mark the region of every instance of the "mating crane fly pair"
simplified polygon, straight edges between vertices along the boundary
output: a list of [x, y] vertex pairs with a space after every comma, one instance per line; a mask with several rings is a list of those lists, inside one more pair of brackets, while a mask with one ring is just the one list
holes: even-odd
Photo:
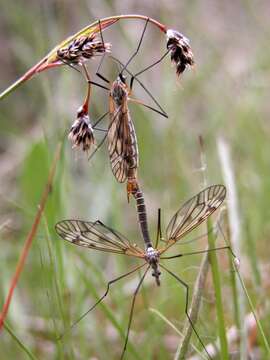
[[[151, 18], [147, 18], [137, 48], [128, 60], [125, 65], [120, 61], [111, 55], [112, 59], [122, 65], [122, 69], [117, 78], [112, 84], [102, 75], [99, 72], [104, 57], [111, 49], [111, 43], [104, 43], [101, 24], [99, 22], [101, 41], [96, 40], [94, 36], [88, 37], [84, 36], [77, 39], [67, 47], [58, 50], [57, 55], [63, 62], [74, 65], [80, 64], [84, 70], [88, 84], [88, 91], [84, 102], [77, 114], [77, 119], [72, 126], [70, 130], [69, 136], [75, 147], [81, 147], [85, 151], [90, 151], [91, 147], [95, 145], [94, 130], [101, 130], [107, 132], [90, 157], [99, 149], [107, 137], [109, 155], [112, 171], [117, 181], [121, 183], [127, 182], [127, 194], [129, 199], [130, 194], [135, 194], [139, 189], [137, 174], [139, 159], [139, 155], [136, 134], [133, 122], [131, 118], [128, 106], [128, 100], [145, 106], [165, 117], [169, 117], [152, 95], [137, 77], [162, 61], [168, 53], [171, 53], [171, 59], [176, 65], [178, 76], [184, 71], [187, 65], [192, 66], [194, 62], [192, 53], [187, 39], [178, 32], [171, 30], [167, 30], [167, 51], [162, 57], [149, 66], [133, 75], [127, 67], [138, 53], [140, 49], [145, 32]], [[91, 84], [97, 85], [106, 88], [105, 86], [96, 83], [92, 81], [84, 63], [88, 59], [98, 54], [102, 54], [102, 58], [95, 74], [110, 85], [109, 92], [109, 108], [110, 122], [107, 131], [96, 127], [107, 114], [102, 115], [92, 127], [89, 116], [89, 103], [91, 90]], [[134, 79], [142, 86], [158, 107], [158, 110], [138, 100], [130, 98], [132, 88]], [[131, 75], [130, 88], [127, 87], [124, 71]]]
[[[143, 217], [146, 224], [141, 224], [142, 233], [145, 246], [145, 250], [135, 243], [132, 242], [119, 232], [105, 225], [99, 220], [93, 222], [78, 220], [63, 220], [56, 224], [56, 231], [63, 239], [74, 244], [85, 248], [129, 256], [141, 259], [144, 263], [129, 272], [114, 279], [108, 282], [106, 291], [102, 297], [84, 314], [80, 318], [73, 326], [79, 322], [82, 318], [96, 307], [106, 296], [112, 284], [124, 278], [145, 267], [146, 268], [137, 286], [133, 296], [125, 341], [121, 357], [123, 357], [127, 346], [136, 296], [148, 271], [152, 268], [152, 275], [155, 279], [157, 285], [160, 286], [160, 268], [164, 270], [172, 276], [185, 288], [186, 294], [186, 299], [185, 312], [195, 334], [210, 359], [212, 358], [207, 351], [188, 313], [189, 293], [189, 286], [180, 278], [161, 263], [162, 261], [189, 255], [200, 254], [204, 252], [225, 249], [229, 249], [232, 255], [235, 257], [230, 247], [226, 246], [207, 250], [196, 251], [189, 253], [183, 253], [171, 256], [164, 256], [168, 249], [208, 218], [214, 211], [218, 209], [223, 202], [226, 196], [226, 188], [222, 185], [212, 185], [203, 190], [186, 202], [174, 215], [169, 222], [166, 231], [165, 244], [161, 247], [157, 247], [161, 238], [160, 217], [160, 211], [159, 214], [156, 244], [154, 245], [150, 238], [147, 230], [143, 231], [147, 225], [146, 218]], [[146, 214], [145, 206], [140, 210]]]
[[[143, 195], [137, 182], [138, 152], [136, 135], [133, 122], [129, 113], [128, 102], [134, 79], [145, 90], [160, 110], [144, 105], [166, 117], [167, 115], [152, 95], [137, 77], [158, 64], [169, 54], [176, 71], [178, 77], [184, 72], [186, 68], [194, 65], [193, 54], [190, 47], [189, 40], [179, 32], [168, 28], [156, 20], [143, 15], [130, 14], [113, 16], [99, 20], [87, 26], [58, 45], [20, 78], [0, 94], [0, 99], [2, 99], [35, 75], [48, 69], [67, 64], [72, 67], [81, 66], [84, 71], [88, 84], [87, 94], [82, 107], [78, 110], [77, 118], [70, 131], [69, 136], [74, 145], [88, 151], [95, 143], [93, 130], [101, 130], [97, 126], [106, 113], [91, 126], [89, 114], [89, 103], [91, 91], [91, 84], [100, 86], [109, 91], [109, 105], [110, 123], [103, 139], [97, 148], [108, 138], [108, 146], [111, 165], [114, 175], [119, 182], [127, 182], [127, 192], [132, 194], [136, 200], [140, 227], [146, 250], [131, 242], [123, 235], [98, 221], [93, 222], [78, 220], [64, 220], [56, 224], [56, 231], [62, 238], [76, 245], [91, 249], [130, 256], [140, 259], [143, 263], [132, 270], [108, 282], [106, 291], [103, 295], [74, 325], [101, 302], [106, 297], [111, 285], [145, 267], [146, 267], [134, 293], [129, 318], [126, 336], [121, 358], [123, 358], [127, 346], [132, 319], [136, 296], [148, 271], [151, 269], [157, 286], [160, 286], [160, 267], [172, 276], [185, 288], [186, 294], [185, 313], [195, 334], [207, 355], [211, 359], [188, 313], [189, 293], [189, 286], [181, 279], [163, 265], [163, 261], [188, 255], [199, 254], [209, 251], [228, 249], [235, 256], [229, 246], [168, 256], [164, 256], [167, 250], [210, 216], [224, 201], [226, 194], [226, 188], [221, 185], [213, 185], [203, 190], [185, 203], [175, 214], [171, 219], [166, 230], [166, 238], [162, 240], [166, 243], [161, 247], [157, 246], [161, 240], [160, 215], [159, 211], [157, 236], [155, 246], [151, 240], [148, 229], [147, 216]], [[103, 41], [102, 31], [123, 19], [139, 19], [146, 22], [137, 49], [125, 64], [112, 56], [122, 67], [117, 80], [110, 84], [110, 89], [91, 80], [85, 65], [86, 61], [98, 55], [103, 55], [96, 74], [102, 79], [109, 83], [104, 76], [99, 73], [99, 69], [105, 54], [110, 53], [112, 45]], [[151, 65], [133, 75], [127, 67], [139, 51], [148, 22], [157, 27], [167, 37], [166, 46], [167, 50], [165, 54]], [[126, 84], [124, 72], [128, 73], [131, 77], [129, 90]], [[133, 99], [132, 101], [142, 104], [140, 101]], [[97, 34], [100, 34], [101, 40], [97, 39]]]

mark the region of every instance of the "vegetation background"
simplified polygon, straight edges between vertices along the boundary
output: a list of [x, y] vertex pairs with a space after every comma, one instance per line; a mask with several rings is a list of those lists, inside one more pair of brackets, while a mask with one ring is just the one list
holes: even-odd
[[[163, 229], [183, 201], [199, 191], [203, 182], [198, 135], [204, 138], [207, 163], [206, 177], [209, 184], [224, 183], [217, 144], [222, 136], [230, 147], [241, 222], [240, 249], [241, 273], [269, 336], [269, 296], [270, 177], [269, 138], [270, 94], [269, 1], [187, 1], [165, 0], [90, 1], [30, 0], [0, 1], [1, 91], [13, 82], [63, 39], [96, 19], [123, 13], [138, 13], [148, 15], [183, 33], [190, 39], [196, 62], [195, 71], [186, 71], [181, 80], [177, 80], [168, 58], [155, 68], [142, 76], [143, 81], [170, 115], [167, 120], [140, 106], [130, 106], [138, 137], [140, 156], [139, 176], [145, 193], [151, 231], [154, 239], [158, 207], [163, 208]], [[131, 297], [139, 277], [131, 277], [115, 286], [103, 305], [90, 314], [59, 342], [54, 340], [104, 292], [108, 280], [127, 271], [134, 265], [132, 259], [79, 249], [60, 240], [54, 230], [54, 224], [62, 218], [100, 219], [142, 246], [134, 203], [127, 204], [125, 187], [117, 183], [111, 173], [106, 146], [89, 163], [84, 153], [71, 151], [71, 145], [66, 139], [49, 203], [14, 296], [8, 317], [8, 323], [13, 332], [37, 359], [115, 359], [119, 356], [127, 323]], [[84, 79], [76, 72], [64, 67], [41, 74], [22, 86], [1, 102], [0, 161], [0, 302], [3, 302], [27, 233], [31, 227], [56, 144], [73, 122], [86, 92]], [[180, 339], [176, 331], [148, 308], [157, 309], [181, 331], [185, 319], [184, 308], [185, 301], [184, 292], [174, 280], [163, 274], [161, 289], [156, 287], [150, 276], [138, 298], [127, 356], [128, 359], [172, 359]], [[136, 46], [144, 24], [140, 20], [121, 21], [103, 34], [112, 41], [114, 54], [125, 63]], [[198, 332], [206, 344], [215, 341], [217, 334], [213, 287], [209, 273], [198, 323]], [[150, 25], [141, 51], [129, 68], [136, 71], [150, 64], [165, 51], [165, 37]], [[228, 258], [224, 252], [219, 254], [226, 325], [228, 329], [235, 324]], [[201, 257], [196, 256], [171, 261], [168, 266], [193, 287]], [[0, 337], [1, 359], [28, 359], [29, 355], [5, 329]], [[94, 88], [91, 115], [94, 120], [107, 109], [108, 99], [106, 91]], [[269, 359], [255, 328], [254, 337], [248, 336], [250, 359]], [[108, 60], [101, 71], [112, 81], [116, 76], [118, 68]], [[205, 241], [203, 237], [200, 241], [187, 244], [185, 250], [205, 249]], [[136, 85], [133, 95], [149, 103], [149, 97]], [[98, 58], [88, 63], [93, 74], [98, 63]], [[236, 345], [231, 351], [237, 360], [240, 356]], [[175, 246], [174, 252], [184, 251], [181, 246]], [[196, 235], [206, 233], [203, 226]], [[250, 311], [246, 305], [245, 314]]]

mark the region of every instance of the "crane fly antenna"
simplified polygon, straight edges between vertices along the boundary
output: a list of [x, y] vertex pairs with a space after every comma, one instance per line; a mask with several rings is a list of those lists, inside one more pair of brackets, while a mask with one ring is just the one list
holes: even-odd
[[205, 352], [210, 360], [214, 360], [213, 359], [207, 350], [199, 335], [191, 318], [188, 311], [189, 301], [189, 285], [183, 281], [183, 280], [160, 263], [160, 267], [162, 268], [173, 277], [184, 287], [186, 292], [185, 303], [185, 313], [192, 328], [192, 329], [203, 348]]
[[[127, 347], [129, 335], [131, 325], [132, 321], [134, 308], [137, 295], [142, 284], [147, 273], [150, 268], [150, 266], [148, 266], [142, 277], [139, 282], [137, 286], [133, 295], [131, 307], [128, 324], [127, 332], [126, 334], [124, 346], [122, 351], [120, 359], [122, 360]], [[145, 263], [144, 265], [146, 265]]]
[[100, 303], [102, 302], [107, 295], [110, 289], [110, 286], [120, 280], [132, 274], [146, 265], [146, 263], [145, 263], [142, 265], [138, 266], [132, 270], [112, 280], [111, 280], [107, 283], [107, 287], [106, 290], [103, 295], [99, 298], [97, 302], [93, 305], [74, 322], [72, 324], [69, 329], [68, 329], [60, 335], [57, 339], [58, 340], [60, 340], [68, 333], [84, 318]]

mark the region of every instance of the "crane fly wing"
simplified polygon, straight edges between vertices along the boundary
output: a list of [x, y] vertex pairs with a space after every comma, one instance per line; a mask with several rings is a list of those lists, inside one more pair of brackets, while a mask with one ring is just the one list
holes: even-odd
[[138, 149], [136, 135], [134, 125], [132, 121], [128, 107], [129, 91], [122, 77], [119, 75], [116, 81], [113, 82], [111, 88], [109, 98], [109, 102], [110, 124], [108, 130], [108, 148], [112, 171], [117, 181], [121, 183], [126, 181], [128, 178], [136, 176], [136, 172], [138, 165]]
[[166, 234], [167, 244], [160, 252], [161, 253], [168, 249], [170, 246], [179, 240], [196, 227], [204, 221], [222, 204], [226, 196], [226, 188], [222, 185], [212, 185], [203, 190], [199, 193], [187, 201], [175, 214], [170, 221], [168, 225], [166, 230]]
[[142, 258], [144, 254], [143, 250], [136, 245], [132, 245], [122, 234], [108, 227], [99, 221], [94, 222], [78, 220], [64, 220], [59, 222], [55, 226], [56, 232], [65, 240], [70, 242], [76, 245], [91, 249], [120, 254], [124, 254]]
[[108, 130], [108, 148], [112, 171], [117, 181], [121, 183], [125, 182], [127, 178], [128, 167], [128, 131], [126, 121], [124, 121], [122, 112], [120, 106], [111, 116], [111, 121]]

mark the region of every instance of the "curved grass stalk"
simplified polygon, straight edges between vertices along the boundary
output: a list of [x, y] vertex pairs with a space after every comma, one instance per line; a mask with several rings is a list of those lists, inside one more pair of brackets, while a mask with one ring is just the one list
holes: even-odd
[[79, 37], [84, 36], [89, 36], [94, 35], [117, 22], [122, 19], [134, 19], [147, 20], [151, 23], [156, 26], [165, 34], [167, 30], [167, 27], [156, 20], [148, 17], [144, 15], [132, 14], [128, 14], [126, 15], [118, 15], [105, 18], [98, 20], [91, 24], [85, 27], [73, 35], [72, 35], [63, 41], [55, 47], [43, 58], [35, 65], [16, 81], [1, 93], [0, 94], [0, 100], [4, 99], [8, 95], [16, 89], [22, 84], [33, 77], [34, 75], [51, 68], [62, 66], [64, 63], [60, 61], [57, 55], [58, 50], [62, 48], [67, 46]]

